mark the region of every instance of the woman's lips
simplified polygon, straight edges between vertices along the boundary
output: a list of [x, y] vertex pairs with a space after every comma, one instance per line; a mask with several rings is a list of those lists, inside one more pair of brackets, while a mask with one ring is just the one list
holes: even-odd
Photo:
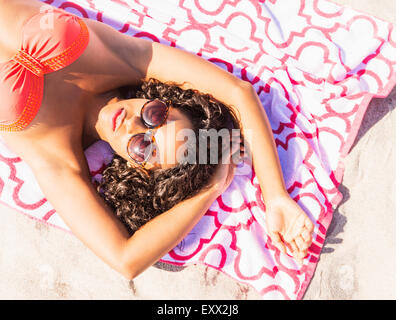
[[126, 109], [122, 108], [115, 113], [112, 119], [112, 125], [113, 131], [116, 131], [122, 123], [126, 114], [125, 110]]

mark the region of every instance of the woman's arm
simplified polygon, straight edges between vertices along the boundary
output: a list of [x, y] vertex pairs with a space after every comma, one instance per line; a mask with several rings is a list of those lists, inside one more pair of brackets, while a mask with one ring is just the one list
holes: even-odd
[[255, 91], [251, 84], [236, 77], [228, 72], [198, 56], [176, 48], [138, 38], [130, 37], [120, 33], [109, 27], [97, 22], [88, 22], [92, 31], [104, 46], [124, 64], [124, 73], [119, 78], [120, 82], [134, 83], [138, 74], [141, 80], [155, 78], [163, 82], [175, 82], [182, 85], [184, 89], [189, 88], [196, 89], [204, 93], [209, 93], [217, 99], [230, 106], [239, 114], [245, 137], [253, 162], [266, 206], [266, 217], [268, 233], [276, 247], [284, 252], [286, 251], [285, 245], [290, 248], [298, 261], [305, 255], [312, 239], [313, 224], [302, 209], [291, 199], [286, 189], [273, 135], [267, 116]]
[[266, 206], [266, 218], [268, 233], [274, 245], [282, 252], [286, 252], [286, 246], [290, 249], [297, 261], [301, 263], [307, 252], [312, 240], [313, 224], [305, 213], [288, 194], [284, 181], [281, 167], [271, 127], [264, 109], [255, 90], [251, 84], [241, 80], [217, 66], [196, 55], [174, 48], [157, 43], [151, 43], [151, 49], [147, 49], [150, 53], [151, 59], [141, 71], [147, 79], [152, 77], [164, 82], [169, 81], [174, 81], [178, 83], [186, 83], [185, 87], [190, 87], [206, 93], [212, 94], [215, 98], [232, 107], [236, 113], [240, 115], [245, 140], [251, 152], [252, 161], [261, 189]]
[[[101, 59], [101, 66], [112, 65], [108, 72], [123, 69], [122, 73], [117, 71], [112, 74], [118, 78], [117, 85], [131, 84], [144, 79], [155, 78], [163, 82], [174, 82], [183, 84], [183, 88], [193, 88], [205, 93], [212, 94], [215, 98], [232, 107], [240, 116], [243, 129], [247, 134], [245, 138], [252, 150], [256, 173], [259, 179], [264, 199], [268, 201], [273, 198], [287, 193], [285, 187], [276, 149], [268, 119], [254, 88], [247, 82], [241, 80], [228, 72], [198, 56], [179, 49], [142, 39], [131, 37], [120, 33], [102, 23], [90, 20], [85, 20], [94, 35], [92, 49], [92, 53], [87, 52], [87, 56], [91, 56], [88, 60], [95, 63], [97, 52], [94, 47], [101, 46], [107, 48], [105, 55], [109, 58]], [[119, 61], [120, 68], [114, 63], [107, 63], [106, 61]]]
[[58, 159], [54, 161], [46, 159], [42, 160], [34, 160], [29, 163], [43, 192], [48, 200], [71, 230], [80, 240], [98, 256], [113, 268], [128, 278], [132, 279], [167, 253], [181, 241], [205, 213], [217, 197], [232, 180], [232, 172], [228, 169], [232, 166], [221, 166], [214, 178], [210, 187], [202, 191], [194, 197], [184, 201], [150, 221], [130, 237], [125, 228], [112, 211], [108, 208], [91, 183], [88, 170], [83, 163], [77, 163], [70, 156], [67, 162]]
[[115, 34], [112, 40], [119, 48], [123, 42], [124, 50], [119, 51], [120, 60], [126, 61], [130, 69], [141, 74], [143, 79], [155, 78], [163, 82], [169, 81], [183, 84], [183, 88], [192, 88], [212, 95], [217, 99], [232, 107], [240, 117], [245, 139], [251, 152], [252, 160], [266, 206], [266, 218], [268, 233], [274, 245], [282, 252], [286, 252], [286, 246], [290, 249], [297, 261], [301, 262], [302, 257], [306, 256], [308, 248], [312, 241], [313, 224], [305, 213], [288, 194], [283, 177], [282, 171], [275, 144], [268, 118], [254, 89], [250, 83], [241, 80], [228, 72], [198, 56], [185, 51], [158, 43], [139, 39], [124, 37], [118, 38]]
[[246, 141], [252, 152], [253, 162], [265, 202], [287, 193], [276, 149], [268, 119], [254, 88], [247, 82], [241, 80], [230, 73], [211, 63], [197, 56], [184, 51], [156, 43], [152, 43], [151, 54], [151, 60], [146, 67], [145, 78], [155, 78], [163, 82], [172, 81], [179, 83], [187, 82], [183, 87], [190, 87], [205, 93], [212, 94], [215, 98], [232, 107], [240, 117]]

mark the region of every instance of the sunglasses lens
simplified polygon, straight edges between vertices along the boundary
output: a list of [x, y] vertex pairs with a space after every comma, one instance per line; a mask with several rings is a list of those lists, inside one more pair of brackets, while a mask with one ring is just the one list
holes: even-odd
[[152, 152], [152, 148], [153, 146], [151, 137], [148, 136], [143, 133], [142, 133], [134, 136], [133, 136], [129, 142], [128, 147], [128, 153], [132, 159], [138, 162], [138, 163], [142, 163], [146, 161], [150, 156]]
[[149, 128], [153, 128], [163, 124], [167, 116], [168, 111], [168, 107], [164, 102], [157, 100], [153, 100], [155, 101], [151, 101], [145, 105], [142, 111], [141, 115], [143, 120]]

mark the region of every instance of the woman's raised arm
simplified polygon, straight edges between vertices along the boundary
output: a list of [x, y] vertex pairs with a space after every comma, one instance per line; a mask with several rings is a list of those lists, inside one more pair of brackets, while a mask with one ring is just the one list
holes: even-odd
[[[204, 93], [208, 93], [233, 108], [237, 115], [239, 114], [248, 148], [251, 152], [253, 163], [266, 205], [266, 217], [268, 233], [276, 247], [285, 253], [287, 246], [291, 249], [296, 260], [300, 261], [307, 254], [307, 250], [312, 241], [313, 224], [303, 210], [290, 197], [286, 189], [280, 163], [268, 118], [254, 89], [251, 84], [236, 77], [232, 74], [196, 55], [180, 49], [142, 39], [131, 37], [120, 33], [110, 27], [96, 21], [86, 21], [100, 44], [108, 49], [109, 56], [113, 55], [122, 67], [123, 73], [117, 75], [109, 69], [109, 72], [119, 79], [116, 83], [125, 85], [135, 83], [139, 80], [146, 80], [150, 78], [155, 78], [162, 82], [174, 82], [182, 85], [183, 89], [192, 88]], [[95, 61], [95, 53], [93, 52], [91, 61]], [[116, 70], [116, 64], [111, 69]]]
[[196, 55], [174, 48], [157, 43], [152, 43], [150, 52], [151, 58], [146, 67], [140, 71], [145, 73], [145, 78], [155, 78], [163, 82], [172, 81], [179, 83], [186, 82], [187, 86], [212, 95], [217, 99], [230, 106], [239, 114], [246, 141], [250, 150], [256, 175], [259, 181], [262, 193], [266, 206], [266, 218], [268, 234], [276, 247], [283, 252], [289, 247], [297, 261], [301, 263], [312, 241], [313, 224], [305, 213], [288, 194], [284, 181], [281, 167], [271, 127], [265, 111], [255, 90], [251, 84], [241, 80], [217, 66]]
[[67, 163], [59, 159], [57, 161], [37, 160], [29, 163], [45, 196], [74, 234], [89, 248], [98, 256], [113, 268], [129, 279], [133, 278], [157, 261], [178, 244], [188, 233], [205, 213], [218, 196], [231, 182], [233, 173], [231, 165], [222, 165], [216, 173], [210, 186], [200, 192], [195, 196], [180, 203], [147, 223], [131, 236], [112, 211], [108, 208], [91, 183], [88, 169], [82, 164], [73, 165], [73, 161], [70, 157]]
[[254, 89], [251, 84], [236, 77], [217, 66], [194, 54], [172, 47], [142, 39], [134, 38], [123, 35], [113, 29], [94, 22], [92, 26], [96, 34], [110, 51], [117, 52], [118, 59], [124, 63], [130, 75], [140, 75], [142, 79], [155, 78], [163, 82], [175, 82], [181, 84], [184, 89], [189, 88], [196, 89], [203, 93], [208, 93], [233, 108], [240, 117], [245, 139], [251, 152], [253, 163], [267, 208], [266, 219], [269, 234], [275, 246], [283, 252], [289, 247], [298, 261], [307, 254], [307, 250], [312, 240], [313, 224], [303, 210], [290, 197], [286, 189], [281, 167], [268, 118]]
[[[139, 80], [154, 78], [162, 82], [174, 82], [182, 85], [183, 89], [191, 88], [196, 89], [203, 93], [209, 93], [217, 99], [230, 106], [240, 115], [242, 126], [246, 134], [245, 138], [252, 150], [255, 166], [264, 198], [267, 202], [273, 198], [287, 193], [285, 187], [277, 153], [268, 119], [254, 88], [248, 82], [241, 80], [232, 74], [196, 55], [179, 49], [143, 39], [135, 38], [122, 34], [108, 26], [96, 21], [86, 20], [91, 32], [94, 36], [92, 40], [98, 45], [107, 48], [106, 59], [102, 60], [102, 68], [109, 66], [107, 71], [119, 80], [113, 84], [122, 85], [135, 83]], [[94, 62], [97, 54], [92, 44], [92, 53], [88, 52], [87, 55], [92, 55], [92, 58], [87, 60]], [[115, 63], [107, 63], [110, 59]]]

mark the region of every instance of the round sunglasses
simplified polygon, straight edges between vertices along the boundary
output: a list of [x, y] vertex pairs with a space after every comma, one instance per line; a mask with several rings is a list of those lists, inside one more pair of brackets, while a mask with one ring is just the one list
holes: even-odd
[[165, 102], [158, 99], [146, 101], [141, 109], [140, 116], [143, 123], [149, 130], [146, 132], [133, 135], [129, 140], [127, 146], [127, 152], [130, 158], [136, 163], [143, 168], [155, 151], [155, 140], [153, 130], [162, 126], [165, 122], [168, 116], [171, 101], [169, 100]]

